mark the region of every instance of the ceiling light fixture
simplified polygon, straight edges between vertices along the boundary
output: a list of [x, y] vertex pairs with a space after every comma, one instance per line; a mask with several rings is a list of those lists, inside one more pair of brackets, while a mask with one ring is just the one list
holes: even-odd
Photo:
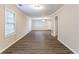
[[43, 6], [39, 4], [33, 4], [35, 5], [31, 5], [33, 9], [40, 10], [44, 9], [43, 8]]
[[20, 6], [22, 6], [22, 4], [17, 4]]

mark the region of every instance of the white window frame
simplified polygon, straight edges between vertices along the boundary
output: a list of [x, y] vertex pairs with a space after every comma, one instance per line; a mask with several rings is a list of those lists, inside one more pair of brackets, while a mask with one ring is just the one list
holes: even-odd
[[[9, 38], [11, 36], [16, 34], [16, 13], [12, 10], [8, 8], [5, 8], [5, 20], [6, 20], [6, 12], [9, 11], [15, 15], [15, 19], [14, 17], [15, 21], [15, 32], [10, 33], [6, 35], [5, 33], [5, 38]], [[5, 21], [5, 25], [6, 25], [6, 21]], [[6, 29], [5, 30], [6, 32]]]
[[[44, 22], [41, 20], [35, 20], [35, 27], [40, 28], [42, 28], [44, 26]], [[41, 24], [37, 25], [36, 22], [40, 21], [43, 23], [42, 26], [38, 26]]]

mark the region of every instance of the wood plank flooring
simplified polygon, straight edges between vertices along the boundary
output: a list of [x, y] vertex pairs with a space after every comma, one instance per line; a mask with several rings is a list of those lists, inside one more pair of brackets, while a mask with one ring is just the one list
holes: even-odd
[[72, 54], [72, 53], [69, 49], [59, 42], [56, 38], [51, 36], [50, 31], [31, 31], [30, 33], [17, 42], [13, 45], [3, 52], [3, 54]]

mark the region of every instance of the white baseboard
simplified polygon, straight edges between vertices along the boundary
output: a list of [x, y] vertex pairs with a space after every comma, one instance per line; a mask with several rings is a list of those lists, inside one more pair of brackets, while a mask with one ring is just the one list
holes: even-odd
[[71, 48], [61, 40], [58, 39], [58, 41], [59, 41], [69, 49], [75, 54], [78, 54], [76, 51]]
[[1, 49], [0, 54], [4, 51], [15, 43], [26, 35], [30, 32], [32, 31], [29, 31], [29, 32], [20, 37], [10, 44], [2, 50]]

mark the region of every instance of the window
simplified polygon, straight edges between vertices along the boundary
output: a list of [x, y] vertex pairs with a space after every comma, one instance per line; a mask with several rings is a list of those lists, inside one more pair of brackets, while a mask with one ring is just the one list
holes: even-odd
[[36, 27], [41, 28], [43, 27], [44, 23], [42, 20], [36, 20], [35, 25]]
[[15, 13], [10, 10], [6, 9], [5, 12], [5, 35], [11, 34], [15, 32]]

